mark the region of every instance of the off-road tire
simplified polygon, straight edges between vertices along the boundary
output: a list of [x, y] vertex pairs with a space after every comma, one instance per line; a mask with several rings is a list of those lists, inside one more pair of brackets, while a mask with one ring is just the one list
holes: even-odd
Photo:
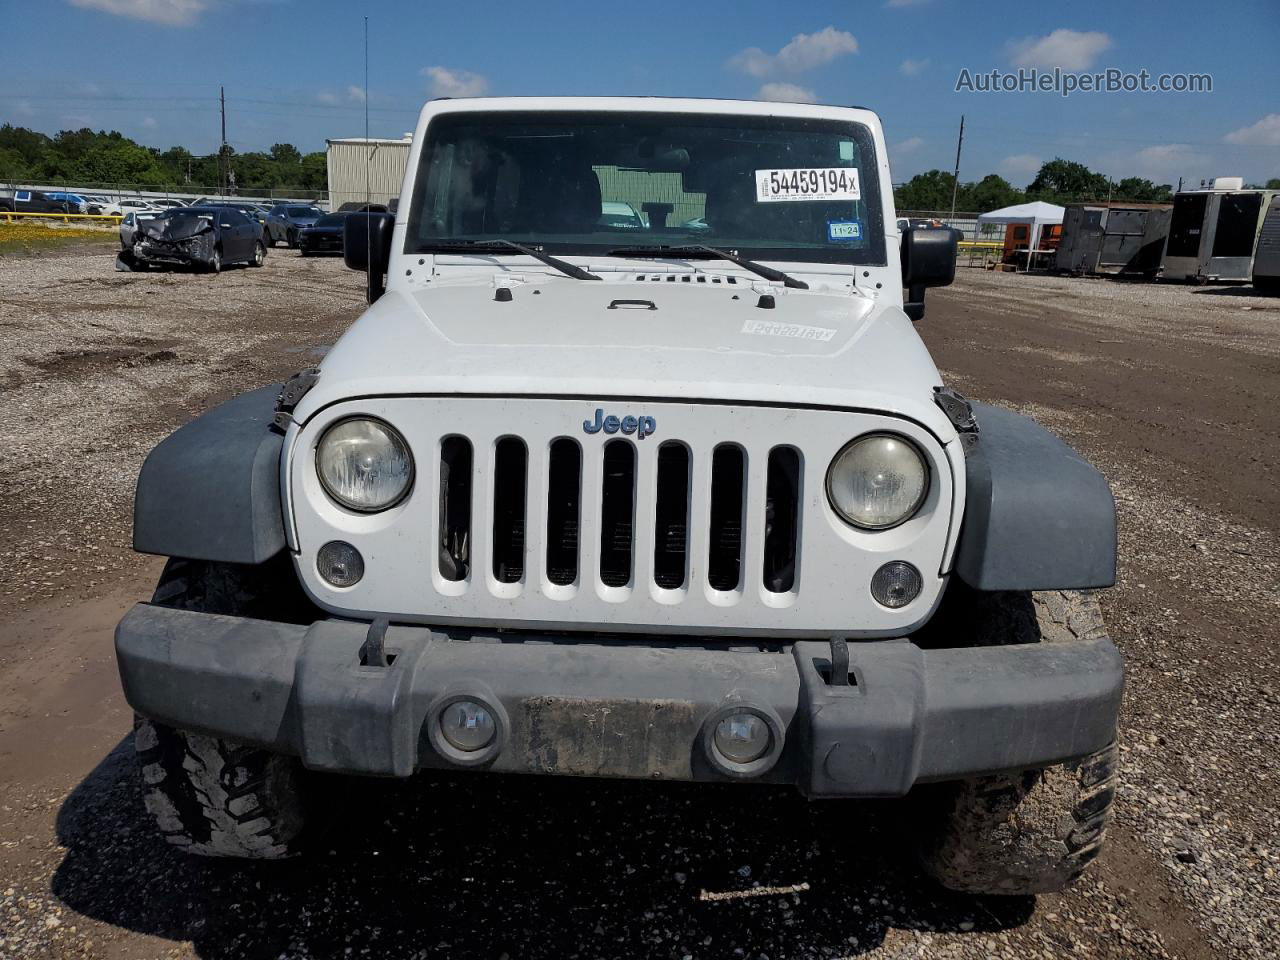
[[302, 852], [305, 820], [301, 786], [302, 769], [294, 759], [228, 741], [179, 730], [138, 717], [134, 734], [144, 802], [165, 841], [187, 852], [207, 856], [259, 859], [284, 859]]
[[[932, 822], [919, 851], [925, 870], [946, 888], [968, 893], [1022, 895], [1056, 892], [1072, 884], [1102, 849], [1117, 785], [1117, 751], [1114, 743], [1087, 757], [1051, 767], [975, 778], [941, 786], [928, 795], [924, 814]], [[1107, 636], [1095, 596], [1075, 591], [987, 594], [988, 609], [979, 617], [1000, 643], [1014, 642], [1068, 643], [1095, 640]]]
[[[308, 839], [306, 774], [298, 760], [246, 745], [178, 729], [140, 717], [135, 722], [134, 742], [140, 770], [143, 801], [166, 841], [194, 855], [256, 859], [282, 859], [302, 853]], [[296, 596], [288, 588], [284, 567], [287, 557], [256, 567], [171, 559], [163, 571], [152, 602], [163, 606], [242, 616], [303, 621], [306, 617]]]

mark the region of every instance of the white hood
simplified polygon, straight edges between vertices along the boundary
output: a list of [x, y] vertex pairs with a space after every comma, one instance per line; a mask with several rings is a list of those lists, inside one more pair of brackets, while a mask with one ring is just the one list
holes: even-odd
[[[955, 433], [932, 401], [932, 388], [942, 384], [936, 368], [901, 308], [848, 289], [799, 291], [722, 274], [719, 281], [639, 280], [632, 274], [597, 282], [547, 276], [512, 286], [510, 301], [491, 282], [441, 283], [390, 290], [360, 318], [324, 359], [320, 379], [299, 405], [294, 415], [300, 422], [325, 405], [351, 397], [423, 394], [466, 394], [668, 398], [866, 409], [902, 414], [925, 424], [946, 443]], [[773, 296], [773, 309], [760, 307], [762, 292]]]

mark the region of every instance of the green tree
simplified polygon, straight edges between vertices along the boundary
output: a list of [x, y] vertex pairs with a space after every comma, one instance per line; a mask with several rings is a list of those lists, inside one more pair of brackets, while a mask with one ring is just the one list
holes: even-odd
[[276, 143], [270, 149], [271, 159], [283, 170], [288, 170], [301, 164], [302, 154], [291, 144], [284, 144]]
[[961, 193], [963, 198], [963, 204], [957, 207], [967, 212], [983, 213], [1024, 202], [1027, 196], [998, 175], [990, 174], [977, 183], [962, 185]]
[[1108, 194], [1108, 178], [1091, 170], [1081, 163], [1056, 158], [1042, 165], [1036, 177], [1028, 187], [1026, 193], [1031, 199], [1044, 200], [1058, 203], [1094, 199], [1104, 199]]
[[1280, 178], [1272, 178], [1266, 181], [1265, 188], [1268, 189], [1280, 189]]
[[1173, 188], [1170, 184], [1156, 185], [1151, 181], [1144, 178], [1127, 177], [1114, 184], [1112, 191], [1113, 199], [1140, 202], [1162, 202], [1172, 200]]
[[895, 205], [899, 211], [933, 211], [947, 209], [951, 207], [954, 179], [953, 174], [934, 169], [917, 175], [895, 190]]

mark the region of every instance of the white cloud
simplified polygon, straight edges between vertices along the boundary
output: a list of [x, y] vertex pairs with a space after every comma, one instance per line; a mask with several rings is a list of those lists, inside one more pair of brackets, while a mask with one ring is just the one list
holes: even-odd
[[792, 83], [784, 82], [767, 82], [760, 87], [757, 95], [757, 99], [766, 101], [804, 103], [815, 103], [817, 98], [814, 91]]
[[488, 89], [488, 81], [485, 76], [464, 70], [457, 70], [436, 65], [426, 67], [420, 72], [428, 78], [428, 93], [433, 97], [471, 97], [484, 95]]
[[1137, 152], [1130, 162], [1130, 167], [1136, 175], [1148, 178], [1156, 182], [1174, 182], [1178, 176], [1190, 176], [1205, 169], [1211, 163], [1208, 155], [1184, 144], [1166, 144], [1147, 147]]
[[142, 126], [147, 129], [152, 129], [157, 128], [158, 124], [155, 118], [150, 116], [144, 116], [141, 121]]
[[1224, 140], [1230, 143], [1241, 145], [1264, 146], [1280, 146], [1280, 113], [1273, 113], [1264, 117], [1252, 125], [1231, 132], [1225, 135]]
[[1029, 154], [1016, 154], [1005, 157], [998, 166], [1001, 172], [1010, 176], [1031, 176], [1038, 172], [1044, 161], [1040, 157]]
[[1071, 71], [1085, 70], [1093, 64], [1098, 55], [1112, 46], [1112, 39], [1105, 33], [1093, 31], [1083, 32], [1061, 28], [1039, 38], [1033, 36], [1010, 42], [1009, 47], [1012, 62], [1017, 66], [1050, 69], [1055, 68]]
[[191, 26], [207, 6], [206, 0], [69, 0], [74, 6], [169, 26]]
[[797, 34], [775, 54], [768, 54], [756, 46], [742, 50], [728, 61], [729, 66], [754, 77], [762, 78], [775, 73], [799, 73], [827, 64], [841, 56], [858, 52], [858, 40], [851, 34], [828, 26], [812, 34]]
[[900, 66], [900, 72], [906, 76], [916, 76], [922, 73], [928, 66], [930, 62], [929, 58], [917, 59], [908, 58], [903, 61]]
[[325, 104], [332, 105], [336, 105], [340, 102], [340, 98], [334, 93], [327, 91], [323, 91], [317, 94], [317, 100]]
[[900, 142], [893, 147], [893, 154], [904, 154], [914, 152], [924, 145], [925, 141], [922, 137], [910, 137]]
[[31, 115], [35, 113], [35, 111], [30, 101], [24, 100], [15, 101], [14, 108], [17, 113], [25, 115]]
[[354, 85], [350, 85], [347, 91], [347, 95], [349, 100], [357, 102], [363, 102], [365, 99], [365, 95], [364, 91], [361, 87]]
[[929, 1], [927, 0], [888, 0], [886, 6], [890, 8], [900, 8], [920, 5]]

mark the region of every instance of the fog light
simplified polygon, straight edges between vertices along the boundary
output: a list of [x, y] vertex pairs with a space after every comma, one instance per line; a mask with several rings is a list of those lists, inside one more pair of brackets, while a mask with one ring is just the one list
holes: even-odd
[[318, 571], [324, 580], [335, 587], [349, 587], [359, 582], [364, 575], [364, 561], [358, 550], [349, 543], [342, 541], [332, 541], [323, 545], [318, 552], [316, 561]]
[[753, 713], [733, 713], [720, 721], [716, 727], [714, 737], [715, 747], [726, 759], [734, 763], [745, 764], [756, 760], [765, 754], [770, 747], [771, 735], [768, 723], [762, 718]]
[[923, 585], [921, 575], [911, 564], [901, 561], [892, 561], [879, 568], [873, 576], [871, 583], [871, 592], [874, 599], [883, 606], [894, 609], [904, 607], [915, 599], [919, 594]]
[[470, 752], [480, 750], [492, 742], [496, 732], [496, 726], [493, 716], [485, 706], [473, 700], [461, 699], [452, 702], [442, 710], [440, 717], [440, 731], [449, 744], [461, 751]]

